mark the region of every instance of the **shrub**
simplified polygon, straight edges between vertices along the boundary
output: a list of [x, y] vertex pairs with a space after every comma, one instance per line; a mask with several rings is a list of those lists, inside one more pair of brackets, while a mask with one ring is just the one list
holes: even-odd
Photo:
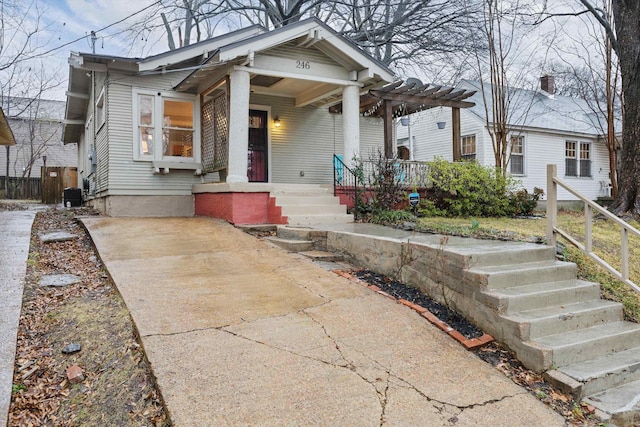
[[452, 163], [442, 159], [437, 159], [429, 164], [429, 181], [432, 185], [430, 193], [435, 208], [446, 211], [448, 216], [500, 216], [511, 215], [514, 214], [507, 194], [515, 187], [515, 182], [512, 178], [503, 176], [492, 167], [485, 167], [475, 162], [458, 162]]
[[531, 215], [536, 207], [539, 200], [544, 194], [544, 190], [535, 186], [532, 194], [530, 193], [524, 188], [514, 191], [509, 194], [509, 200], [513, 211], [513, 215]]
[[411, 212], [404, 210], [382, 210], [374, 213], [372, 217], [372, 222], [377, 223], [397, 223], [403, 221], [415, 221], [415, 216]]

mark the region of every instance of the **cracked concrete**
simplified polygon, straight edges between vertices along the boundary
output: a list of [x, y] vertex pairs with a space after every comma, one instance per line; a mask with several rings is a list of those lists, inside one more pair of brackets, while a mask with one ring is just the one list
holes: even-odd
[[479, 425], [564, 425], [564, 420], [502, 374], [467, 351], [412, 310], [328, 272], [306, 260], [288, 254], [247, 235], [222, 222], [206, 218], [163, 219], [91, 218], [83, 220], [133, 317], [174, 425], [348, 426]]

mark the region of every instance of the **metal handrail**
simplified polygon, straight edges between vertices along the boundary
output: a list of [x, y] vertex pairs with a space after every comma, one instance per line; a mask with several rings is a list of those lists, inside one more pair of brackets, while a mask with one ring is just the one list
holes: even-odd
[[352, 198], [354, 202], [354, 207], [353, 214], [356, 221], [358, 218], [358, 214], [359, 194], [361, 183], [359, 183], [358, 176], [353, 170], [346, 165], [340, 157], [334, 154], [333, 157], [334, 183], [334, 196], [337, 196], [337, 189], [340, 188], [344, 193], [348, 195], [352, 193]]
[[[556, 247], [556, 234], [564, 238], [612, 274], [639, 293], [640, 293], [640, 286], [629, 279], [629, 256], [628, 239], [630, 233], [640, 238], [640, 231], [611, 213], [572, 188], [557, 177], [557, 165], [550, 163], [547, 167], [547, 226], [546, 230], [547, 244]], [[617, 270], [592, 251], [592, 219], [594, 210], [616, 223], [621, 229], [621, 271]], [[559, 185], [585, 203], [585, 241], [584, 245], [569, 235], [567, 231], [560, 229], [557, 222], [557, 190]]]

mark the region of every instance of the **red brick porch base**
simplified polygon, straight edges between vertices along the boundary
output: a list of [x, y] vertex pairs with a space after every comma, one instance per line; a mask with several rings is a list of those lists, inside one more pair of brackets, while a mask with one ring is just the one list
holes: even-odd
[[281, 216], [281, 208], [275, 205], [275, 199], [270, 197], [269, 192], [231, 192], [225, 193], [221, 192], [219, 193], [199, 193], [195, 194], [195, 215], [224, 219], [236, 225], [249, 224], [287, 224], [287, 217]]

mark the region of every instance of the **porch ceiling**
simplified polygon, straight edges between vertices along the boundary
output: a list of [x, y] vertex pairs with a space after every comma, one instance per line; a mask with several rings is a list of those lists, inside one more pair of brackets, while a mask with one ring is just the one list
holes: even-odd
[[[397, 81], [379, 88], [370, 90], [362, 95], [360, 99], [360, 113], [369, 117], [385, 117], [385, 103], [390, 103], [393, 117], [400, 117], [420, 111], [441, 106], [456, 108], [469, 108], [476, 104], [464, 100], [476, 93], [476, 91], [456, 90], [452, 88], [428, 83], [423, 85], [412, 82]], [[342, 102], [331, 107], [329, 112], [342, 114]]]

